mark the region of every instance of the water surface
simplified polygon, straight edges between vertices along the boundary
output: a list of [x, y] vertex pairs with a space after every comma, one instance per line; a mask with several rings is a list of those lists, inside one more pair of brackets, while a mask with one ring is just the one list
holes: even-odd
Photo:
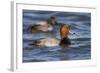
[[[67, 12], [45, 11], [26, 10], [23, 10], [23, 62], [34, 62], [51, 61], [55, 61], [72, 60], [84, 60], [91, 59], [91, 14], [89, 13], [84, 13], [80, 12], [82, 13], [76, 12]], [[50, 47], [44, 47], [32, 46], [28, 44], [32, 42], [32, 40], [36, 40], [41, 38], [45, 38], [51, 35], [51, 34], [57, 38], [60, 39], [59, 30], [59, 26], [61, 25], [54, 26], [54, 30], [50, 34], [48, 33], [36, 33], [32, 34], [32, 33], [28, 31], [28, 28], [34, 24], [34, 23], [47, 20], [47, 19], [51, 17], [49, 16], [55, 16], [57, 21], [60, 23], [66, 23], [71, 25], [71, 32], [76, 34], [69, 34], [69, 37], [71, 41], [71, 45], [70, 46], [65, 48], [61, 48], [60, 46]]]

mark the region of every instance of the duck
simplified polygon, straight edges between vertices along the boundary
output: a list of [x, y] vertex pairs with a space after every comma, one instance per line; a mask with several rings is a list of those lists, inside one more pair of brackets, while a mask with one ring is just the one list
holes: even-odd
[[49, 32], [53, 31], [53, 27], [54, 25], [58, 25], [58, 23], [55, 17], [53, 16], [52, 16], [45, 21], [38, 22], [31, 26], [31, 31], [32, 33], [37, 32]]
[[69, 46], [71, 44], [70, 40], [68, 36], [70, 30], [70, 26], [67, 24], [62, 24], [60, 27], [60, 35], [61, 39], [58, 39], [54, 37], [50, 37], [44, 38], [38, 40], [34, 40], [31, 44], [31, 45], [40, 46], [51, 47], [56, 46], [60, 46], [64, 48], [65, 47]]

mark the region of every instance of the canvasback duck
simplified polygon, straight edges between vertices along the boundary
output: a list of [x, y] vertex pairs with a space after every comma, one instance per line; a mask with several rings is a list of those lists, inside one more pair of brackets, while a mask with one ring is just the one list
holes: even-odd
[[60, 32], [61, 40], [53, 37], [54, 38], [48, 38], [50, 37], [38, 40], [34, 40], [32, 43], [32, 45], [40, 46], [44, 46], [48, 47], [53, 46], [58, 46], [59, 45], [63, 47], [66, 47], [71, 44], [69, 39], [68, 36], [70, 30], [70, 26], [66, 24], [62, 24], [60, 28]]

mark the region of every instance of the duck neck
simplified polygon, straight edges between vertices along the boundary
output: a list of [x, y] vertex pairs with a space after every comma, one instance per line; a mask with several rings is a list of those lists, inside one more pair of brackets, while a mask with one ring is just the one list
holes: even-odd
[[62, 39], [66, 38], [67, 40], [68, 36], [61, 36], [61, 40]]
[[55, 25], [57, 25], [58, 24], [56, 20], [52, 20], [52, 24]]
[[60, 46], [64, 47], [70, 45], [71, 43], [68, 37], [63, 37], [60, 42]]

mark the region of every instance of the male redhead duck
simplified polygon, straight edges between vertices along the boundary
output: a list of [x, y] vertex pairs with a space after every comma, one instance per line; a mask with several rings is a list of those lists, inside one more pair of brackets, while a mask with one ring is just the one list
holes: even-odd
[[60, 28], [60, 33], [61, 39], [60, 40], [56, 38], [52, 37], [54, 38], [46, 38], [38, 40], [34, 40], [31, 45], [42, 46], [50, 47], [51, 46], [59, 46], [60, 45], [62, 47], [66, 47], [71, 44], [70, 39], [69, 41], [68, 35], [70, 30], [70, 26], [66, 24], [62, 24]]

